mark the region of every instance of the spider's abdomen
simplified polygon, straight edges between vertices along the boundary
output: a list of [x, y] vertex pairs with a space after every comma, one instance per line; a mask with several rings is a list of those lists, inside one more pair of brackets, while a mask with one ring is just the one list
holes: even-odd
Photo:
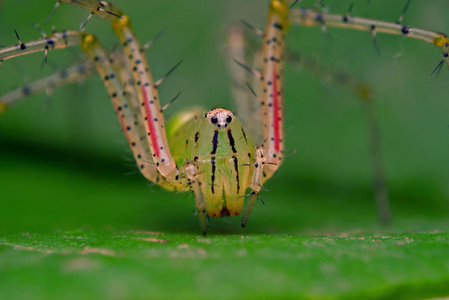
[[[205, 115], [201, 114], [192, 118], [180, 128], [169, 134], [170, 146], [173, 156], [178, 166], [182, 166], [185, 160], [190, 160], [195, 162], [198, 168], [202, 191], [207, 201], [207, 211], [210, 217], [230, 216], [239, 215], [242, 210], [245, 192], [251, 183], [252, 169], [251, 165], [254, 149], [253, 144], [247, 136], [239, 120], [229, 111], [222, 109], [216, 109]], [[217, 119], [209, 114], [218, 111]]]

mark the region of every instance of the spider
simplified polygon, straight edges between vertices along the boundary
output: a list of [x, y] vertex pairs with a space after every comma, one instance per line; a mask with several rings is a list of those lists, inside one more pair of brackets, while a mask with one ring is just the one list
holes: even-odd
[[[251, 67], [236, 58], [236, 64], [256, 78], [256, 93], [252, 87], [248, 87], [258, 106], [254, 111], [249, 108], [239, 117], [227, 109], [217, 108], [206, 111], [202, 109], [190, 109], [176, 115], [165, 125], [163, 114], [165, 108], [159, 103], [158, 87], [163, 80], [154, 81], [144, 54], [145, 50], [134, 33], [130, 18], [107, 1], [84, 0], [59, 0], [57, 4], [65, 2], [87, 9], [92, 13], [89, 17], [96, 16], [110, 21], [113, 29], [119, 40], [123, 53], [110, 55], [104, 49], [94, 35], [81, 31], [56, 31], [51, 35], [35, 42], [22, 42], [18, 36], [19, 41], [17, 45], [0, 49], [0, 61], [20, 55], [38, 51], [48, 51], [78, 45], [90, 57], [108, 92], [139, 169], [146, 178], [169, 190], [190, 191], [195, 194], [195, 205], [198, 212], [203, 235], [207, 233], [207, 217], [234, 216], [242, 214], [242, 227], [246, 226], [252, 209], [265, 181], [272, 177], [285, 158], [284, 133], [284, 109], [283, 70], [285, 59], [285, 37], [290, 27], [294, 25], [328, 27], [334, 26], [370, 32], [375, 37], [380, 31], [425, 40], [438, 46], [444, 51], [440, 66], [447, 61], [448, 45], [447, 35], [432, 31], [421, 30], [399, 24], [376, 21], [352, 17], [350, 13], [342, 15], [332, 15], [311, 9], [293, 8], [290, 13], [290, 4], [283, 0], [270, 0], [265, 33], [258, 32], [263, 40], [263, 51], [260, 57], [260, 69]], [[30, 85], [13, 94], [4, 96], [0, 101], [0, 108], [4, 109], [18, 98], [30, 93], [34, 85]], [[253, 139], [245, 128], [254, 126], [259, 118], [263, 132], [260, 141]], [[70, 77], [70, 73], [58, 74], [61, 82]], [[85, 71], [91, 64], [83, 65]], [[245, 197], [248, 201], [244, 209]], [[249, 129], [251, 133], [257, 130]]]

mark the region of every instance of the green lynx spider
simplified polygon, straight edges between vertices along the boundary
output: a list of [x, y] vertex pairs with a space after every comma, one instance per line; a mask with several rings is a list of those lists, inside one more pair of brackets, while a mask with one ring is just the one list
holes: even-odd
[[[370, 32], [374, 35], [380, 32], [400, 35], [424, 40], [442, 48], [444, 59], [448, 64], [448, 40], [445, 34], [413, 28], [399, 24], [356, 18], [349, 15], [332, 15], [308, 9], [295, 8], [289, 13], [289, 6], [286, 1], [271, 0], [264, 40], [263, 66], [261, 71], [247, 68], [261, 81], [261, 116], [263, 123], [263, 144], [254, 146], [250, 136], [246, 134], [240, 122], [232, 112], [224, 109], [215, 109], [205, 113], [195, 109], [179, 114], [165, 127], [157, 90], [158, 82], [153, 82], [142, 46], [135, 36], [129, 18], [107, 1], [82, 0], [62, 1], [85, 8], [100, 17], [109, 20], [122, 45], [124, 55], [112, 58], [106, 53], [93, 35], [77, 31], [56, 32], [47, 38], [0, 49], [0, 61], [33, 52], [60, 49], [79, 44], [92, 60], [108, 91], [141, 173], [148, 179], [170, 190], [191, 190], [194, 194], [203, 234], [207, 233], [206, 216], [217, 217], [224, 215], [236, 216], [242, 212], [246, 191], [250, 188], [249, 197], [242, 219], [242, 226], [246, 225], [252, 208], [264, 182], [271, 177], [280, 165], [284, 156], [283, 119], [284, 114], [282, 73], [284, 60], [285, 36], [290, 25], [309, 26], [333, 26]], [[0, 109], [5, 108], [30, 92], [33, 86], [29, 85], [29, 90], [22, 90], [3, 96], [0, 101]], [[39, 89], [37, 83], [34, 90]]]

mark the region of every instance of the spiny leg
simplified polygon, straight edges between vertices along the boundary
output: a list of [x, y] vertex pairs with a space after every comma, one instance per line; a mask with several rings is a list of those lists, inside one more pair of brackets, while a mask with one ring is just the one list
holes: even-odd
[[263, 62], [261, 77], [262, 94], [261, 109], [263, 125], [263, 131], [264, 141], [263, 146], [265, 150], [266, 160], [263, 171], [264, 181], [272, 176], [279, 166], [280, 166], [284, 150], [284, 133], [283, 129], [284, 123], [284, 100], [283, 77], [283, 69], [285, 57], [285, 37], [290, 25], [288, 18], [289, 4], [284, 0], [272, 0], [270, 4], [269, 12], [264, 39]]
[[[69, 31], [53, 32], [53, 34], [47, 37], [26, 43], [23, 43], [20, 39], [17, 32], [15, 31], [19, 43], [13, 46], [1, 48], [0, 51], [0, 65], [3, 61], [20, 56], [42, 51], [46, 53], [50, 50], [61, 49], [79, 44], [82, 38], [82, 33], [77, 31]], [[14, 91], [8, 94], [7, 97], [2, 97], [2, 101], [0, 101], [0, 112], [6, 110], [7, 106], [15, 101], [19, 98], [21, 93], [25, 94], [29, 91], [25, 88], [22, 92], [18, 91]], [[39, 89], [42, 82], [35, 87]]]
[[[0, 96], [0, 113], [4, 111], [11, 106], [19, 102], [25, 98], [31, 95], [46, 91], [47, 94], [51, 94], [55, 88], [82, 80], [91, 75], [96, 71], [92, 60], [87, 60], [83, 62], [59, 71], [56, 73], [30, 82], [21, 87]], [[121, 54], [112, 52], [111, 61], [112, 65], [120, 77], [124, 87], [129, 95], [134, 95], [131, 99], [135, 103], [134, 106], [138, 107], [139, 102], [137, 98], [134, 84], [131, 75], [126, 71], [131, 68], [123, 68], [123, 65], [128, 63]], [[7, 59], [22, 55], [29, 54], [30, 47], [27, 46], [31, 43], [24, 43], [19, 40], [19, 44], [15, 46], [0, 49], [4, 59]], [[55, 36], [49, 37], [43, 32], [44, 40], [30, 42], [34, 45], [42, 45], [37, 48], [32, 52], [41, 51], [47, 48], [54, 49], [48, 46], [60, 40], [58, 31]], [[146, 51], [160, 35], [160, 33], [150, 40], [144, 47]], [[75, 43], [79, 43], [76, 37], [81, 34], [78, 32], [70, 32], [65, 34], [73, 35]], [[141, 113], [138, 109], [136, 113]], [[72, 45], [72, 42], [66, 46]], [[22, 50], [28, 49], [27, 52]], [[129, 92], [134, 89], [133, 93]]]
[[255, 153], [255, 163], [251, 166], [254, 167], [254, 171], [250, 187], [251, 189], [245, 210], [242, 217], [241, 224], [242, 227], [245, 227], [247, 223], [253, 207], [256, 200], [261, 190], [264, 179], [264, 168], [266, 163], [266, 159], [264, 153], [265, 149], [261, 146], [256, 146]]
[[0, 97], [0, 106], [9, 107], [17, 103], [21, 100], [30, 95], [44, 91], [46, 91], [49, 95], [56, 87], [78, 81], [92, 74], [95, 70], [93, 64], [89, 61], [73, 66], [58, 72], [58, 73], [45, 77], [29, 83], [22, 87], [16, 89]]
[[[357, 17], [353, 17], [348, 14], [343, 15], [329, 14], [317, 11], [313, 9], [295, 8], [290, 11], [290, 21], [292, 25], [305, 26], [303, 27], [319, 26], [323, 28], [332, 27], [364, 31], [370, 32], [373, 36], [375, 45], [377, 47], [376, 33], [383, 33], [403, 36], [409, 38], [422, 40], [441, 48], [443, 53], [443, 58], [438, 66], [442, 65], [445, 60], [449, 68], [449, 40], [446, 34], [434, 31], [403, 25], [399, 22], [395, 23], [391, 22], [381, 21]], [[400, 16], [400, 21], [403, 21]]]
[[257, 198], [262, 187], [263, 182], [272, 176], [279, 166], [281, 162], [284, 150], [283, 131], [284, 114], [283, 75], [283, 69], [285, 46], [285, 36], [289, 28], [288, 14], [289, 4], [284, 0], [272, 0], [270, 3], [269, 12], [264, 39], [263, 62], [262, 72], [260, 78], [262, 91], [261, 102], [261, 108], [263, 128], [264, 143], [260, 146], [256, 147], [256, 153], [253, 176], [251, 183], [251, 193], [244, 212], [241, 225], [245, 227], [249, 218], [252, 208]]
[[195, 202], [198, 212], [203, 235], [206, 235], [207, 231], [207, 219], [206, 204], [206, 200], [201, 188], [202, 182], [200, 181], [198, 168], [195, 163], [196, 162], [190, 161], [184, 161], [184, 168], [187, 177], [189, 181], [190, 189], [194, 192], [195, 196]]
[[375, 114], [374, 105], [375, 103], [369, 94], [366, 98], [362, 93], [361, 98], [364, 109], [368, 125], [370, 145], [370, 151], [373, 179], [373, 185], [375, 193], [376, 202], [379, 221], [383, 224], [389, 224], [391, 221], [391, 216], [388, 192], [384, 169], [381, 145], [381, 137], [379, 124]]
[[140, 111], [133, 94], [126, 92], [120, 79], [127, 80], [122, 75], [115, 72], [122, 69], [113, 67], [114, 59], [109, 57], [104, 49], [93, 35], [86, 34], [81, 43], [82, 49], [93, 61], [99, 74], [103, 81], [113, 104], [121, 125], [132, 151], [138, 166], [142, 174], [148, 179], [165, 187], [167, 184], [164, 178], [159, 176], [156, 165], [154, 163], [146, 142], [146, 133], [142, 125], [143, 121]]
[[172, 184], [180, 187], [184, 185], [179, 175], [179, 171], [170, 152], [165, 131], [164, 121], [161, 106], [159, 100], [157, 88], [152, 78], [145, 55], [144, 51], [134, 32], [130, 19], [112, 4], [106, 1], [84, 0], [60, 0], [57, 2], [63, 2], [78, 6], [91, 11], [91, 15], [95, 14], [110, 21], [113, 29], [121, 44], [126, 58], [129, 62], [135, 83], [137, 87], [137, 91], [144, 119], [144, 124], [147, 134], [147, 138], [154, 161], [159, 172]]
[[[1, 48], [0, 51], [0, 64], [4, 61], [9, 59], [28, 54], [42, 51], [47, 52], [48, 50], [61, 49], [79, 44], [82, 39], [82, 33], [77, 31], [64, 31], [60, 32], [55, 32], [51, 35], [45, 38], [44, 38], [26, 43], [23, 43], [19, 38], [19, 43], [13, 46]], [[10, 103], [14, 102], [14, 99], [16, 99], [17, 95], [13, 93], [8, 96], [0, 101], [0, 113], [5, 111]], [[21, 92], [27, 92], [25, 90]]]
[[[396, 23], [353, 17], [348, 12], [344, 15], [339, 15], [323, 13], [312, 9], [306, 9], [302, 8], [292, 9], [290, 13], [290, 20], [292, 24], [306, 27], [315, 26], [326, 28], [327, 26], [348, 29], [370, 32], [373, 38], [375, 48], [378, 52], [377, 33], [383, 33], [403, 36], [409, 38], [422, 40], [440, 47], [443, 53], [443, 57], [432, 73], [441, 68], [444, 62], [449, 66], [449, 40], [446, 34], [404, 25], [401, 24], [404, 14], [411, 2], [408, 1], [399, 19]], [[391, 222], [391, 215], [389, 205], [388, 194], [383, 166], [383, 160], [380, 145], [381, 145], [379, 127], [374, 111], [374, 105], [371, 93], [367, 87], [354, 82], [353, 80], [349, 80], [349, 85], [356, 90], [362, 102], [369, 129], [370, 150], [373, 174], [373, 183], [375, 194], [379, 220], [385, 224]]]
[[[34, 52], [65, 48], [79, 43], [81, 47], [92, 59], [109, 93], [124, 132], [130, 145], [140, 170], [146, 178], [163, 186], [167, 186], [165, 179], [158, 174], [156, 166], [152, 163], [152, 157], [148, 150], [146, 142], [146, 133], [141, 121], [135, 111], [135, 107], [123, 88], [122, 84], [117, 76], [108, 56], [94, 36], [86, 33], [69, 31], [65, 32], [56, 32], [47, 38], [20, 44], [12, 47], [7, 47], [0, 50], [0, 56], [3, 60]], [[12, 97], [8, 97], [0, 99], [0, 108], [9, 104]]]
[[51, 35], [47, 37], [37, 40], [26, 43], [23, 43], [19, 38], [19, 43], [13, 46], [1, 48], [0, 51], [0, 64], [4, 61], [15, 57], [37, 52], [46, 52], [50, 50], [61, 49], [80, 44], [83, 34], [84, 33], [77, 31], [62, 31], [60, 32], [55, 32]]
[[357, 96], [363, 108], [368, 126], [368, 132], [373, 185], [374, 193], [377, 206], [378, 217], [381, 223], [388, 224], [391, 220], [391, 215], [389, 205], [388, 191], [384, 169], [384, 163], [382, 155], [380, 126], [375, 111], [375, 103], [374, 94], [370, 87], [366, 83], [350, 74], [344, 72], [331, 69], [318, 63], [315, 59], [296, 53], [288, 53], [287, 58], [291, 66], [301, 66], [311, 73], [322, 79], [335, 83], [349, 90]]

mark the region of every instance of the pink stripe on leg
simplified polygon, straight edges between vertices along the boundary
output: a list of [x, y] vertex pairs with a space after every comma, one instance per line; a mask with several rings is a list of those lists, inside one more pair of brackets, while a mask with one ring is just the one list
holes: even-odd
[[273, 73], [273, 80], [272, 78], [273, 84], [273, 110], [274, 110], [273, 114], [273, 118], [274, 136], [275, 148], [276, 152], [280, 152], [280, 130], [279, 111], [278, 94], [277, 85], [276, 70], [274, 70]]
[[156, 130], [153, 117], [150, 109], [150, 105], [146, 91], [144, 87], [142, 87], [142, 91], [144, 99], [145, 106], [147, 115], [147, 120], [150, 132], [150, 136], [156, 156], [160, 157], [159, 147], [156, 134]]

